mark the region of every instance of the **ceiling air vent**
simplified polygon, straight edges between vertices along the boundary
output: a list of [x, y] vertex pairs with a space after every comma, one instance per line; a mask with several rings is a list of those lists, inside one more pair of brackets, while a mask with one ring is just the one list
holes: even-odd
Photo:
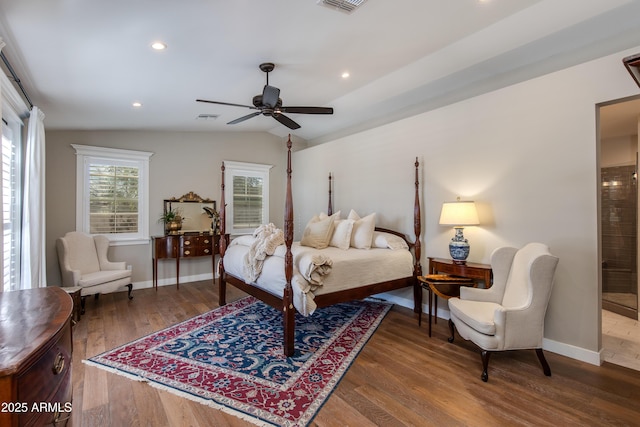
[[212, 114], [200, 114], [197, 116], [197, 120], [214, 120], [218, 118], [219, 116], [220, 115]]
[[362, 5], [367, 0], [318, 0], [318, 4], [338, 10], [346, 13], [350, 13]]

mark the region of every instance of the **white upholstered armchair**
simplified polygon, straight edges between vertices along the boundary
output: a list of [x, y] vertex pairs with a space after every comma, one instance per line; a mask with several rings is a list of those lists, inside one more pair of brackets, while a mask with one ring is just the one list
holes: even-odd
[[540, 243], [530, 243], [520, 249], [505, 247], [496, 249], [491, 256], [491, 264], [494, 278], [492, 287], [485, 289], [465, 287], [461, 288], [460, 297], [449, 299], [450, 317], [449, 324], [451, 332], [449, 342], [453, 342], [456, 328], [461, 337], [471, 341], [480, 347], [483, 367], [482, 380], [486, 382], [488, 378], [488, 365], [491, 352], [507, 350], [535, 349], [545, 375], [550, 376], [551, 372], [542, 350], [542, 344], [545, 316], [550, 296], [558, 258], [550, 254], [547, 246]]
[[104, 294], [117, 291], [124, 287], [128, 287], [128, 296], [131, 300], [132, 284], [131, 279], [132, 271], [127, 269], [126, 262], [110, 262], [107, 257], [109, 242], [107, 237], [100, 235], [93, 236], [79, 232], [69, 232], [63, 237], [57, 239], [56, 244], [63, 287], [81, 287], [81, 297], [82, 313], [84, 313], [85, 300], [86, 296]]

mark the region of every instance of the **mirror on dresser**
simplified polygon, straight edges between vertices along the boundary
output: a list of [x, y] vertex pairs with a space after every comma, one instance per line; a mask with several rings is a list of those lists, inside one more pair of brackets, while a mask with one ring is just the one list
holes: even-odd
[[[158, 260], [175, 259], [175, 282], [178, 289], [180, 280], [180, 266], [181, 260], [188, 260], [199, 257], [211, 257], [211, 274], [215, 279], [215, 256], [218, 252], [219, 238], [219, 217], [216, 207], [216, 201], [209, 199], [204, 199], [192, 191], [179, 197], [175, 197], [164, 200], [164, 210], [162, 218], [165, 224], [165, 234], [161, 236], [153, 236], [152, 252], [153, 264], [153, 285], [157, 290], [158, 282]], [[181, 218], [173, 218], [166, 213], [173, 213]]]
[[170, 227], [166, 223], [165, 233], [174, 235], [181, 234], [217, 234], [219, 224], [219, 220], [215, 200], [206, 199], [193, 192], [189, 192], [181, 196], [164, 200], [164, 207], [163, 218], [169, 212], [173, 212], [180, 216], [179, 227]]

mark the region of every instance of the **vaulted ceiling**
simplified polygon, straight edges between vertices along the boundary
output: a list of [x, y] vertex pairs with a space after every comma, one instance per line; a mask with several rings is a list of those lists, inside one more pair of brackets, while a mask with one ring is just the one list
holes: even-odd
[[[2, 51], [10, 61], [34, 103], [44, 110], [47, 129], [141, 129], [207, 131], [262, 131], [280, 135], [293, 134], [314, 144], [427, 110], [624, 49], [640, 45], [640, 0], [369, 0], [350, 14], [320, 4], [319, 0], [109, 0], [0, 0], [0, 36], [6, 44]], [[266, 76], [257, 66], [265, 61], [277, 64], [268, 83], [279, 88], [284, 105], [331, 106], [335, 111], [332, 116], [289, 114], [302, 127], [294, 132], [269, 117], [259, 116], [232, 126], [228, 122], [251, 112], [248, 108], [197, 103], [197, 97], [250, 106], [253, 95], [261, 94]], [[163, 41], [168, 48], [157, 52], [150, 47], [154, 41]]]

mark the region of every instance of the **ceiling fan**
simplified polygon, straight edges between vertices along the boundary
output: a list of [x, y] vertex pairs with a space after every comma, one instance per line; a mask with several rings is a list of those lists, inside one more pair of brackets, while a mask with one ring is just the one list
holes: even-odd
[[200, 102], [249, 108], [256, 111], [229, 122], [226, 124], [236, 124], [244, 121], [261, 114], [272, 117], [279, 122], [291, 129], [299, 129], [300, 125], [282, 113], [305, 114], [333, 114], [333, 108], [329, 107], [288, 106], [283, 106], [281, 97], [279, 99], [280, 89], [269, 85], [269, 74], [276, 66], [272, 63], [264, 63], [259, 66], [260, 70], [266, 73], [266, 85], [264, 86], [263, 93], [253, 97], [253, 105], [246, 105], [200, 99], [195, 100]]

